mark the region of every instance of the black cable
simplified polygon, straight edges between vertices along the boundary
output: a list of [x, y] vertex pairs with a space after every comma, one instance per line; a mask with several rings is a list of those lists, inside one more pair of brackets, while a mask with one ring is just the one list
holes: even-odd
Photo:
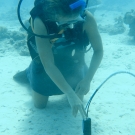
[[120, 72], [116, 72], [112, 74], [106, 79], [101, 83], [101, 84], [95, 91], [90, 98], [85, 108], [85, 109], [87, 112], [87, 118], [88, 116], [88, 111], [90, 106], [90, 102], [91, 103], [93, 98], [95, 95], [105, 82], [115, 75], [118, 74], [124, 73], [132, 75], [134, 78], [135, 76], [135, 74], [125, 71], [118, 71]]
[[50, 35], [52, 34], [48, 35], [39, 35], [32, 32], [28, 30], [24, 24], [23, 24], [20, 14], [20, 8], [23, 0], [20, 0], [18, 4], [17, 11], [17, 13], [18, 19], [23, 28], [29, 33], [34, 36], [40, 37], [43, 38], [61, 38], [62, 36], [62, 34], [54, 34]]

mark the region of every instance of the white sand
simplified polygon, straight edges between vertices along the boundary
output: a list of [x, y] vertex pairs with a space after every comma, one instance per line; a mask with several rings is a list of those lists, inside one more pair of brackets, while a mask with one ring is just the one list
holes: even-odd
[[[65, 95], [59, 96], [54, 96], [50, 97], [48, 104], [46, 109], [40, 110], [36, 109], [33, 105], [30, 88], [25, 87], [20, 85], [13, 81], [12, 76], [19, 70], [23, 70], [29, 65], [30, 61], [30, 57], [19, 56], [19, 54], [8, 44], [8, 40], [3, 40], [5, 41], [0, 41], [0, 135], [82, 135], [82, 119], [79, 113], [75, 119], [72, 115], [70, 107], [66, 98]], [[89, 115], [92, 120], [92, 135], [135, 135], [135, 78], [129, 75], [125, 74], [119, 74], [112, 78], [107, 82], [102, 87], [94, 98], [91, 104]], [[90, 91], [85, 98], [84, 104], [85, 106], [89, 98], [96, 88], [111, 74], [117, 71], [129, 71], [135, 74], [135, 43], [131, 42], [132, 38], [127, 35], [128, 31], [128, 26], [127, 29], [123, 34], [115, 35], [111, 36], [106, 33], [101, 33], [102, 38], [104, 47], [104, 56], [101, 64], [92, 81]], [[109, 21], [104, 18], [101, 18], [100, 14], [97, 14], [97, 22], [101, 24], [113, 24], [111, 13], [106, 13], [107, 17], [111, 16]], [[92, 52], [90, 51], [86, 56], [86, 61], [88, 65], [90, 60]], [[6, 51], [3, 53], [1, 52]]]

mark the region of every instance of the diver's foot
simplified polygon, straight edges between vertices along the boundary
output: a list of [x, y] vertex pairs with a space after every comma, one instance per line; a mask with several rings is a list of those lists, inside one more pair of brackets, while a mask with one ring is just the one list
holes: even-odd
[[26, 70], [18, 72], [13, 76], [14, 81], [18, 82], [16, 83], [25, 84], [29, 84], [29, 82], [26, 74]]

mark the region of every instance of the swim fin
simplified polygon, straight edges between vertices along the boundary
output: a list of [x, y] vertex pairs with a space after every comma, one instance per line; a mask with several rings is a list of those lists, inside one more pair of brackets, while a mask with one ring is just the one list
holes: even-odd
[[18, 72], [13, 76], [14, 81], [18, 82], [16, 83], [25, 84], [29, 84], [29, 81], [27, 77], [26, 70]]

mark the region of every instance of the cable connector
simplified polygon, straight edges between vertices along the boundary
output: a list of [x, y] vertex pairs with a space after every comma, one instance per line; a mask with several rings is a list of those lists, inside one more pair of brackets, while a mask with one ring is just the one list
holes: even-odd
[[91, 135], [91, 119], [89, 118], [88, 117], [85, 121], [84, 119], [82, 125], [83, 123], [82, 127], [83, 125], [83, 135]]

